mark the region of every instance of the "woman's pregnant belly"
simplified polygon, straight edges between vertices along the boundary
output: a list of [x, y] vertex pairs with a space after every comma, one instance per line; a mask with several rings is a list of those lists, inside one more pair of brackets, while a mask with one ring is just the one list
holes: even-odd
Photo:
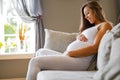
[[[87, 42], [83, 42], [79, 40], [76, 40], [74, 41], [70, 44], [68, 46], [66, 50], [63, 55], [63, 56], [67, 54], [67, 52], [73, 50], [82, 48], [91, 44]], [[93, 55], [90, 56], [77, 58], [74, 58], [79, 65], [84, 65], [84, 69], [85, 67], [87, 69], [91, 60], [93, 57]], [[78, 59], [78, 63], [77, 61]], [[81, 66], [81, 68], [82, 68], [82, 67]]]
[[70, 44], [68, 46], [65, 52], [64, 53], [68, 52], [69, 51], [82, 48], [86, 46], [90, 45], [90, 43], [81, 41], [80, 40], [76, 40], [74, 41]]

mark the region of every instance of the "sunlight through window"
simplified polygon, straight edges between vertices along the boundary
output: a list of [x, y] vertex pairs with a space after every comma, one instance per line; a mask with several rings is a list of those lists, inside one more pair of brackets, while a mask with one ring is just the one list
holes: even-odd
[[35, 51], [35, 38], [34, 23], [24, 23], [20, 18], [18, 15], [10, 2], [10, 0], [0, 0], [0, 11], [1, 9], [0, 14], [0, 54], [15, 54], [30, 53], [34, 53]]

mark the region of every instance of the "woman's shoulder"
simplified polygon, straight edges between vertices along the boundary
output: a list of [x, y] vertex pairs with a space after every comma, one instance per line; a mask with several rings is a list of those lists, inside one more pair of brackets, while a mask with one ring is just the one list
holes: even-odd
[[109, 21], [105, 21], [104, 23], [103, 21], [103, 25], [107, 25], [112, 26], [113, 24], [113, 23]]
[[106, 22], [103, 22], [100, 28], [101, 29], [106, 29], [104, 30], [108, 29], [112, 29], [113, 24], [111, 23], [113, 22], [108, 21], [104, 21]]

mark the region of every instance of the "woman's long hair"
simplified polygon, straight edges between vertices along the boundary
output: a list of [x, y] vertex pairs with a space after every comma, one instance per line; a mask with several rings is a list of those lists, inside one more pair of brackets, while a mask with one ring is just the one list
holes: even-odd
[[103, 14], [102, 7], [97, 3], [99, 2], [93, 1], [89, 1], [87, 2], [82, 6], [81, 11], [81, 21], [79, 29], [80, 31], [81, 32], [86, 29], [90, 27], [94, 26], [94, 24], [91, 24], [85, 17], [84, 13], [84, 9], [87, 5], [90, 9], [92, 9], [95, 14], [96, 18], [102, 22], [106, 21], [105, 20], [105, 18]]

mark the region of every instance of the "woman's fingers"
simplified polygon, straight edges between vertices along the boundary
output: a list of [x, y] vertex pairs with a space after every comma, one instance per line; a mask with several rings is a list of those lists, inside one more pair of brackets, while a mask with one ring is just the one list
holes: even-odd
[[77, 39], [84, 42], [87, 42], [89, 40], [82, 34], [81, 34], [77, 36]]

